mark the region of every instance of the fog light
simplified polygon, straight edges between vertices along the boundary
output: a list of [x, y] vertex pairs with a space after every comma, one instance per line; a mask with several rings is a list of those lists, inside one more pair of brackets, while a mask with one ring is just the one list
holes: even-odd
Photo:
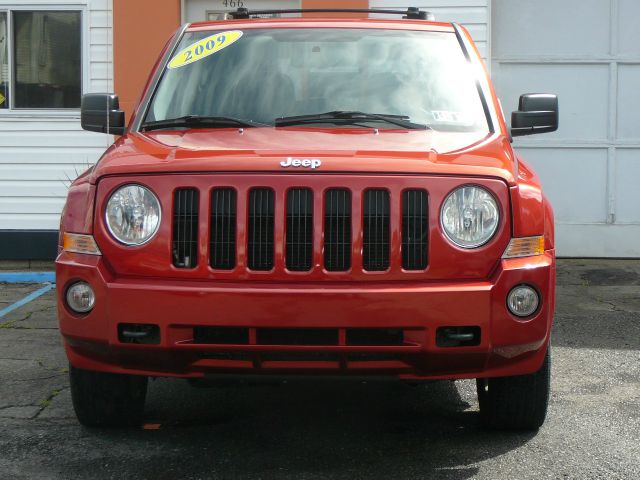
[[95, 306], [95, 293], [88, 283], [82, 281], [73, 284], [68, 289], [66, 295], [66, 302], [70, 309], [77, 313], [87, 313]]
[[519, 317], [527, 317], [535, 313], [538, 308], [540, 301], [538, 293], [534, 288], [526, 285], [520, 285], [513, 288], [510, 292], [507, 299], [507, 305], [511, 313]]

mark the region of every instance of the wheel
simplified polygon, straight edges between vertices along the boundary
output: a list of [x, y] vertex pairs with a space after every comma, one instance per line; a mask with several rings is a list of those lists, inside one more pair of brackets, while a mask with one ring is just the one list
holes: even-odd
[[76, 415], [80, 423], [86, 426], [127, 426], [136, 425], [141, 422], [143, 413], [148, 381], [148, 377], [97, 372], [79, 369], [70, 366], [69, 372], [71, 388], [72, 401]]
[[550, 349], [547, 349], [543, 365], [537, 372], [528, 375], [482, 379], [477, 379], [477, 390], [481, 417], [484, 425], [489, 428], [496, 429], [510, 429], [537, 430], [544, 422], [547, 410], [550, 388]]

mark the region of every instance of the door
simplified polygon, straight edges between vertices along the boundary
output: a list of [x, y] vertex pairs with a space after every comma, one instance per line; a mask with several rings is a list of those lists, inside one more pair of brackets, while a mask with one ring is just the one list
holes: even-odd
[[183, 0], [185, 20], [185, 22], [192, 22], [212, 20], [217, 20], [223, 13], [234, 11], [240, 8], [247, 8], [251, 10], [295, 9], [301, 8], [301, 0], [282, 0], [278, 1], [270, 0]]
[[640, 96], [636, 93], [640, 82], [640, 30], [636, 27], [640, 14], [640, 3], [636, 0], [512, 0], [492, 0], [492, 75], [505, 112], [509, 118], [521, 93], [538, 92], [558, 93], [560, 106], [560, 129], [552, 134], [517, 138], [513, 144], [525, 159], [530, 162], [541, 177], [543, 185], [555, 208], [557, 254], [563, 256], [615, 257], [640, 257], [640, 112]]

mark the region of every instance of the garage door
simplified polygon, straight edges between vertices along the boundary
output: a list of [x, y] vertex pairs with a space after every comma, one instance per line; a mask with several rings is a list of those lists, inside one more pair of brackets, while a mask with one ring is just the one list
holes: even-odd
[[518, 95], [525, 92], [549, 92], [558, 94], [560, 101], [560, 129], [556, 133], [515, 139], [516, 148], [536, 169], [556, 210], [557, 244], [558, 254], [564, 256], [640, 257], [640, 94], [640, 30], [636, 27], [640, 14], [640, 2], [635, 0], [492, 0], [492, 73], [505, 113], [516, 108]]
[[411, 3], [407, 3], [406, 0], [371, 0], [369, 3], [370, 8], [385, 9], [384, 8], [405, 10], [410, 6], [419, 8], [433, 13], [437, 21], [456, 22], [466, 27], [469, 31], [484, 58], [488, 53], [488, 10], [489, 0], [421, 0]]

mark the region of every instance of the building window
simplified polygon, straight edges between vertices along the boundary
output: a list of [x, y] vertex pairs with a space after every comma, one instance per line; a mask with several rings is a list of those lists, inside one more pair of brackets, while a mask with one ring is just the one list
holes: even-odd
[[2, 70], [0, 77], [0, 108], [9, 109], [76, 109], [80, 107], [82, 86], [81, 43], [81, 11], [30, 11], [16, 10], [7, 12], [0, 12], [0, 63]]
[[0, 109], [4, 109], [8, 108], [9, 98], [8, 88], [9, 88], [8, 57], [8, 35], [7, 12], [0, 12]]

